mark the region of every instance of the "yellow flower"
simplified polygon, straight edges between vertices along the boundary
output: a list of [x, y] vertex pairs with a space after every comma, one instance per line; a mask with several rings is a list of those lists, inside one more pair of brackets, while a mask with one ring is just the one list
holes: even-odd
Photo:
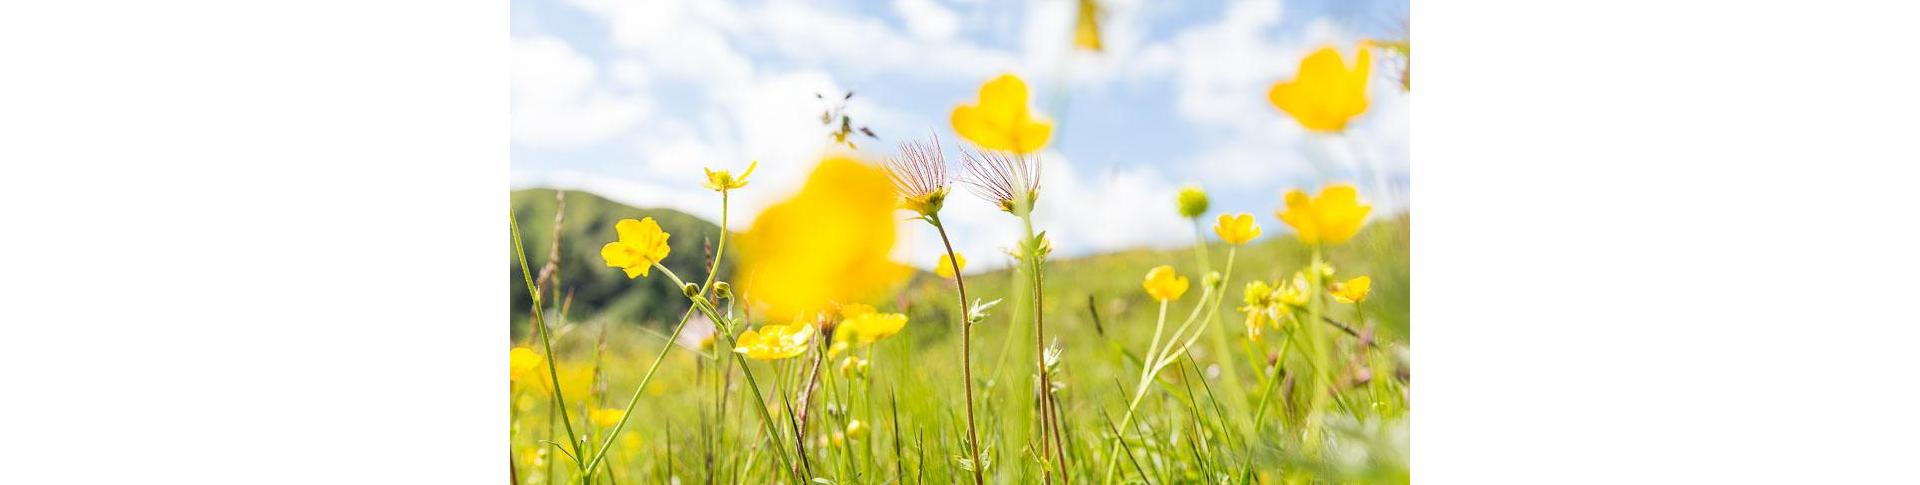
[[977, 104], [957, 106], [951, 113], [951, 123], [958, 134], [983, 148], [1021, 153], [1035, 152], [1046, 145], [1051, 136], [1052, 126], [1050, 122], [1038, 119], [1029, 111], [1027, 86], [1020, 78], [1011, 74], [1004, 74], [982, 85]]
[[1249, 338], [1259, 338], [1262, 328], [1274, 324], [1271, 312], [1276, 299], [1274, 289], [1264, 281], [1257, 280], [1247, 284], [1244, 291], [1243, 304], [1238, 310], [1247, 314], [1246, 325]]
[[1261, 229], [1251, 214], [1242, 212], [1236, 215], [1223, 214], [1219, 216], [1214, 230], [1225, 242], [1236, 245], [1243, 244], [1261, 235]]
[[967, 260], [964, 255], [956, 252], [951, 256], [943, 254], [940, 258], [934, 269], [935, 274], [943, 278], [952, 279], [956, 277], [955, 264], [956, 261], [959, 269], [963, 271], [967, 264]]
[[1301, 242], [1308, 244], [1336, 244], [1345, 242], [1361, 229], [1372, 206], [1358, 204], [1356, 188], [1345, 184], [1335, 184], [1323, 187], [1318, 195], [1310, 198], [1303, 191], [1296, 189], [1288, 191], [1285, 196], [1285, 210], [1276, 213], [1277, 217], [1294, 229]]
[[1177, 199], [1178, 210], [1182, 217], [1191, 219], [1201, 217], [1209, 207], [1209, 201], [1207, 195], [1201, 188], [1189, 186], [1183, 188], [1178, 192]]
[[725, 192], [729, 190], [743, 188], [747, 183], [747, 179], [757, 167], [757, 160], [752, 162], [745, 172], [736, 177], [728, 170], [715, 170], [704, 168], [707, 178], [704, 186], [714, 191]]
[[857, 419], [851, 419], [846, 429], [845, 434], [847, 438], [857, 440], [863, 438], [868, 428], [865, 424]]
[[510, 380], [518, 382], [528, 377], [535, 376], [534, 372], [544, 365], [544, 357], [527, 347], [515, 346], [510, 352]]
[[1268, 94], [1269, 100], [1275, 107], [1288, 114], [1310, 131], [1323, 132], [1339, 132], [1345, 129], [1350, 119], [1366, 111], [1368, 104], [1365, 91], [1371, 65], [1370, 50], [1363, 46], [1358, 51], [1356, 65], [1349, 69], [1338, 51], [1332, 47], [1324, 47], [1303, 58], [1294, 80], [1274, 83]]
[[1075, 32], [1074, 45], [1078, 48], [1095, 52], [1099, 52], [1103, 50], [1100, 34], [1098, 20], [1100, 8], [1094, 0], [1079, 0], [1078, 5], [1078, 11]]
[[893, 214], [897, 198], [884, 171], [849, 158], [835, 157], [820, 162], [799, 193], [762, 211], [741, 239], [742, 295], [776, 316], [811, 315], [829, 308], [832, 303], [849, 303], [875, 297], [911, 275], [911, 269], [887, 259], [895, 243], [896, 220]]
[[1371, 279], [1367, 276], [1360, 276], [1341, 283], [1335, 283], [1329, 286], [1329, 291], [1335, 300], [1349, 304], [1362, 302], [1368, 296], [1371, 286]]
[[1151, 269], [1147, 274], [1143, 283], [1143, 287], [1148, 294], [1155, 299], [1163, 302], [1177, 299], [1185, 293], [1189, 285], [1188, 277], [1176, 276], [1172, 267], [1167, 265], [1163, 265]]
[[620, 409], [604, 408], [594, 409], [590, 411], [590, 421], [596, 426], [604, 428], [610, 428], [618, 423], [624, 414], [624, 410]]
[[1285, 285], [1276, 292], [1276, 300], [1280, 303], [1294, 307], [1303, 307], [1308, 303], [1310, 283], [1304, 273], [1296, 271], [1289, 284]]
[[750, 329], [742, 333], [738, 338], [734, 351], [756, 360], [776, 360], [794, 357], [804, 352], [815, 332], [814, 326], [804, 320], [785, 325], [773, 324], [762, 326], [758, 331]]
[[887, 314], [877, 313], [872, 306], [861, 304], [850, 304], [842, 308], [844, 317], [838, 328], [854, 338], [861, 344], [870, 344], [899, 332], [907, 322], [907, 315], [895, 313]]
[[602, 257], [610, 267], [622, 268], [630, 279], [648, 275], [652, 265], [659, 263], [667, 256], [671, 249], [668, 244], [669, 234], [663, 231], [657, 222], [651, 216], [640, 220], [622, 219], [615, 225], [619, 241], [607, 243], [602, 249]]

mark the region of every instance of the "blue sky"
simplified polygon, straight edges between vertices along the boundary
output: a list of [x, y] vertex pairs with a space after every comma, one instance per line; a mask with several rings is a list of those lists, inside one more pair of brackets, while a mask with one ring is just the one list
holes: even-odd
[[[1191, 243], [1192, 229], [1173, 212], [1173, 193], [1186, 184], [1204, 187], [1213, 197], [1213, 212], [1252, 212], [1271, 235], [1287, 231], [1272, 215], [1285, 189], [1337, 180], [1357, 182], [1380, 213], [1405, 207], [1409, 151], [1408, 95], [1391, 82], [1384, 62], [1375, 66], [1370, 109], [1341, 137], [1307, 133], [1264, 100], [1268, 85], [1291, 77], [1301, 57], [1318, 46], [1336, 45], [1350, 56], [1358, 39], [1404, 36], [1407, 1], [1102, 1], [1105, 53], [1072, 50], [1073, 0], [884, 0], [853, 2], [756, 1], [516, 0], [512, 3], [512, 182], [515, 187], [575, 187], [643, 207], [671, 207], [718, 220], [717, 199], [699, 187], [702, 166], [744, 167], [750, 159], [762, 163], [749, 189], [737, 195], [732, 228], [745, 228], [754, 213], [797, 187], [812, 164], [829, 146], [815, 93], [857, 92], [847, 111], [883, 138], [860, 143], [868, 156], [886, 156], [898, 141], [938, 133], [954, 163], [957, 141], [946, 121], [952, 106], [973, 98], [980, 82], [1002, 72], [1014, 72], [1029, 81], [1035, 109], [1058, 122], [1055, 138], [1044, 154], [1041, 202], [1036, 217], [1062, 255], [1077, 255], [1143, 246], [1168, 247]], [[980, 268], [997, 266], [996, 253], [1012, 241], [1018, 227], [983, 202], [960, 192], [944, 214], [962, 251]], [[924, 227], [904, 225], [900, 260], [930, 267], [938, 244]]]

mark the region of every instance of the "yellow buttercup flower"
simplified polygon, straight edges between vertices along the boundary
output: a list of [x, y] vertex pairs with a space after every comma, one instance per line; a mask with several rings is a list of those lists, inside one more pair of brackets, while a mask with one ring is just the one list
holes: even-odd
[[1275, 83], [1268, 93], [1269, 100], [1275, 107], [1288, 114], [1311, 132], [1342, 132], [1352, 118], [1365, 112], [1368, 106], [1366, 89], [1371, 63], [1370, 50], [1363, 46], [1358, 51], [1356, 64], [1350, 70], [1335, 47], [1322, 47], [1304, 58], [1294, 79]]
[[1352, 185], [1336, 184], [1323, 187], [1318, 195], [1309, 198], [1304, 191], [1295, 188], [1285, 194], [1285, 210], [1276, 213], [1278, 218], [1293, 228], [1301, 242], [1308, 244], [1337, 244], [1347, 241], [1362, 228], [1372, 206], [1358, 203], [1357, 191]]
[[624, 410], [620, 409], [604, 408], [592, 409], [589, 414], [590, 421], [596, 426], [604, 428], [610, 428], [618, 423], [624, 414]]
[[1308, 302], [1310, 294], [1309, 290], [1310, 284], [1305, 274], [1300, 272], [1296, 271], [1289, 283], [1285, 285], [1276, 292], [1275, 297], [1278, 302], [1293, 307], [1304, 307]]
[[707, 168], [703, 168], [708, 179], [703, 186], [715, 191], [723, 192], [744, 187], [747, 183], [747, 179], [757, 167], [757, 160], [751, 162], [746, 171], [736, 177], [728, 170], [721, 170], [717, 171]]
[[939, 260], [934, 269], [934, 273], [943, 278], [951, 279], [955, 278], [956, 274], [954, 267], [956, 262], [959, 269], [963, 271], [966, 267], [967, 263], [967, 258], [962, 254], [956, 252], [950, 256], [945, 254], [941, 255]]
[[602, 257], [610, 267], [622, 268], [630, 279], [649, 275], [651, 267], [664, 259], [671, 250], [668, 241], [670, 234], [666, 233], [653, 218], [647, 217], [641, 220], [625, 219], [618, 221], [615, 228], [618, 236], [618, 241], [607, 243], [602, 249]]
[[515, 346], [510, 350], [510, 380], [517, 382], [534, 375], [534, 371], [544, 365], [544, 357], [528, 347]]
[[1238, 310], [1247, 314], [1246, 325], [1249, 338], [1258, 338], [1261, 334], [1263, 327], [1275, 324], [1272, 315], [1272, 308], [1276, 301], [1274, 289], [1264, 281], [1257, 280], [1247, 284], [1244, 291], [1243, 304]]
[[1027, 86], [1020, 78], [1011, 74], [1004, 74], [982, 85], [977, 104], [957, 106], [951, 113], [951, 123], [958, 134], [983, 148], [1021, 153], [1029, 153], [1037, 151], [1046, 145], [1051, 136], [1052, 123], [1038, 119], [1029, 111]]
[[1155, 299], [1163, 302], [1177, 299], [1185, 293], [1189, 285], [1189, 279], [1183, 276], [1176, 276], [1172, 267], [1167, 265], [1163, 265], [1151, 269], [1147, 274], [1143, 283], [1143, 287], [1148, 294]]
[[1218, 218], [1214, 231], [1227, 243], [1236, 245], [1243, 244], [1261, 235], [1261, 229], [1251, 214], [1242, 212], [1236, 215], [1221, 214]]
[[1182, 217], [1191, 219], [1201, 217], [1209, 207], [1209, 200], [1206, 192], [1197, 187], [1188, 186], [1181, 189], [1177, 195], [1177, 206]]
[[820, 162], [799, 193], [762, 211], [740, 239], [741, 295], [765, 309], [770, 316], [813, 315], [837, 303], [852, 303], [880, 295], [911, 275], [911, 268], [888, 260], [895, 242], [897, 197], [884, 171], [849, 158], [835, 157]]
[[1094, 0], [1079, 0], [1074, 42], [1075, 47], [1089, 51], [1098, 52], [1103, 50], [1098, 20], [1100, 8]]
[[885, 314], [876, 312], [873, 307], [862, 304], [850, 304], [842, 308], [843, 319], [839, 325], [837, 333], [844, 332], [862, 344], [870, 344], [899, 332], [907, 322], [907, 315], [897, 313]]
[[1335, 300], [1349, 304], [1362, 302], [1368, 296], [1371, 286], [1371, 279], [1367, 276], [1360, 276], [1341, 283], [1335, 283], [1329, 286], [1329, 290]]
[[811, 339], [816, 332], [814, 326], [804, 320], [784, 325], [774, 324], [766, 325], [757, 330], [748, 329], [738, 337], [734, 351], [756, 360], [778, 360], [797, 356], [805, 351]]

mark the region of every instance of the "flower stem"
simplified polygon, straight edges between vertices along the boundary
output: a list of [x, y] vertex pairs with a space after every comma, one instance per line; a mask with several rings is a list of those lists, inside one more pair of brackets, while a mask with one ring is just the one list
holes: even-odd
[[1019, 213], [1023, 226], [1031, 286], [1036, 344], [1036, 367], [1039, 374], [1040, 386], [1039, 390], [1043, 452], [1050, 451], [1064, 483], [1071, 483], [1063, 450], [1064, 446], [1059, 437], [1059, 424], [1055, 418], [1054, 410], [1056, 403], [1053, 397], [1051, 382], [1046, 366], [1045, 350], [1046, 346], [1043, 310], [1044, 306], [1042, 269], [1044, 260], [1036, 240], [1031, 216], [1034, 203], [1022, 200]]
[[[780, 436], [777, 425], [766, 408], [766, 401], [758, 383], [745, 359], [740, 353], [728, 351], [734, 358], [740, 367], [757, 404], [755, 407], [759, 412], [769, 439], [777, 443]], [[723, 317], [703, 298], [689, 298], [697, 309], [722, 328], [719, 334], [726, 338], [725, 346], [729, 349], [736, 347], [731, 321]], [[792, 460], [787, 455], [783, 446], [776, 445], [776, 457], [779, 458], [783, 467], [795, 473], [796, 484], [805, 477], [799, 477]], [[656, 264], [655, 268], [660, 270], [679, 287], [684, 287], [685, 283], [669, 269]]]
[[[666, 344], [649, 366], [642, 379], [635, 389], [620, 419], [612, 429], [586, 466], [586, 470], [593, 470], [605, 456], [635, 410], [644, 390], [655, 374], [681, 334], [695, 309], [691, 305], [668, 338]], [[705, 298], [715, 280], [720, 262], [724, 257], [727, 238], [728, 200], [727, 192], [722, 191], [722, 214], [718, 246], [705, 279], [696, 298]]]
[[962, 332], [962, 342], [963, 382], [968, 429], [969, 453], [976, 485], [984, 485], [984, 466], [981, 460], [978, 429], [976, 425], [973, 380], [971, 365], [972, 322], [964, 280], [959, 263], [959, 257], [954, 251], [944, 227], [936, 213], [928, 215], [927, 220], [936, 229], [947, 252], [948, 260], [954, 275], [959, 301]]
[[[517, 260], [531, 298], [533, 309], [533, 317], [542, 340], [546, 357], [547, 367], [554, 398], [554, 405], [558, 410], [568, 435], [569, 445], [573, 448], [574, 456], [581, 456], [580, 442], [574, 431], [565, 406], [565, 401], [557, 375], [557, 364], [547, 325], [544, 321], [539, 292], [533, 282], [529, 266], [526, 259], [517, 222], [517, 216], [510, 211], [510, 222]], [[586, 470], [583, 466], [580, 470], [584, 478]], [[576, 466], [584, 465], [576, 461]]]

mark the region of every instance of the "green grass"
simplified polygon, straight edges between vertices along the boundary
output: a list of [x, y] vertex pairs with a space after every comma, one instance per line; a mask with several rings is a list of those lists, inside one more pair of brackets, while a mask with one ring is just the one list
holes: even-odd
[[[1268, 358], [1279, 351], [1285, 330], [1269, 330], [1259, 342], [1246, 340], [1238, 307], [1244, 283], [1256, 278], [1274, 281], [1304, 267], [1309, 256], [1270, 215], [1260, 221], [1268, 234], [1239, 249], [1216, 324], [1229, 331], [1229, 355], [1219, 355], [1209, 328], [1184, 359], [1163, 371], [1142, 403], [1121, 457], [1108, 455], [1108, 445], [1140, 372], [1138, 360], [1151, 338], [1157, 307], [1139, 287], [1148, 268], [1167, 263], [1192, 280], [1192, 289], [1168, 311], [1177, 319], [1201, 301], [1203, 280], [1194, 249], [1138, 250], [1048, 262], [1045, 274], [1044, 313], [1049, 333], [1064, 351], [1055, 376], [1074, 483], [1099, 483], [1110, 460], [1118, 463], [1117, 483], [1239, 483], [1248, 467], [1258, 483], [1407, 483], [1407, 383], [1401, 379], [1408, 342], [1408, 226], [1405, 217], [1381, 221], [1326, 254], [1342, 279], [1366, 273], [1375, 280], [1373, 295], [1357, 307], [1332, 303], [1326, 315], [1354, 327], [1374, 327], [1379, 349], [1360, 353], [1357, 339], [1325, 325], [1342, 372], [1358, 362], [1373, 370], [1371, 382], [1341, 391], [1323, 414], [1326, 432], [1317, 451], [1300, 437], [1308, 385], [1276, 386], [1263, 420], [1252, 413], [1267, 389]], [[905, 331], [862, 352], [872, 362], [864, 379], [841, 374], [838, 361], [822, 363], [821, 391], [811, 403], [804, 441], [809, 479], [815, 483], [972, 483], [959, 458], [966, 455], [956, 307], [950, 282], [922, 272], [878, 308], [910, 315]], [[665, 264], [691, 281], [704, 277], [696, 239], [717, 236], [711, 223], [662, 218], [677, 213], [631, 209], [585, 194], [569, 193], [561, 288], [577, 293], [569, 314], [548, 313], [574, 427], [599, 443], [605, 431], [584, 418], [591, 409], [622, 407], [686, 304], [659, 279], [629, 280], [596, 260], [616, 218], [655, 215], [673, 234], [674, 251]], [[605, 483], [773, 483], [789, 481], [772, 453], [795, 448], [785, 402], [796, 400], [811, 358], [751, 363], [777, 419], [788, 426], [777, 440], [765, 436], [737, 366], [686, 347], [673, 349], [595, 481]], [[1006, 298], [976, 330], [974, 358], [979, 421], [992, 483], [1040, 483], [1043, 463], [1027, 440], [1035, 425], [1032, 327], [1016, 294], [1020, 274], [1004, 270], [966, 275], [969, 293], [980, 299]], [[514, 385], [513, 449], [520, 483], [578, 483], [566, 457], [538, 440], [566, 441], [547, 397], [535, 384]], [[515, 205], [535, 271], [543, 263], [552, 214], [551, 192], [515, 192]], [[526, 336], [527, 297], [516, 266], [515, 338]], [[869, 427], [861, 438], [835, 438], [855, 418]], [[1299, 376], [1307, 361], [1295, 352], [1280, 366]], [[1214, 269], [1225, 266], [1226, 245], [1208, 247]], [[610, 281], [594, 295], [607, 295], [587, 312], [580, 296]]]

